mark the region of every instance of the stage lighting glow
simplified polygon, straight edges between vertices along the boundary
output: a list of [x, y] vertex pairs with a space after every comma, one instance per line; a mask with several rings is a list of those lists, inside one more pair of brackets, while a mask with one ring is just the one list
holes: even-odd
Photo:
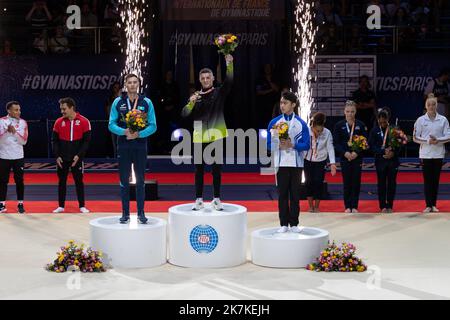
[[310, 112], [314, 105], [312, 95], [311, 84], [312, 78], [309, 74], [310, 66], [314, 64], [317, 53], [316, 35], [318, 30], [318, 26], [314, 26], [315, 10], [315, 0], [297, 0], [297, 5], [295, 11], [295, 31], [294, 50], [297, 56], [296, 64], [293, 69], [294, 79], [295, 85], [294, 89], [298, 96], [300, 104], [300, 117], [305, 120], [309, 120]]
[[130, 73], [136, 74], [141, 81], [140, 92], [142, 93], [144, 88], [143, 65], [146, 65], [145, 56], [149, 52], [149, 48], [145, 45], [144, 40], [148, 38], [148, 33], [145, 29], [145, 21], [146, 11], [148, 7], [147, 0], [119, 0], [120, 14], [120, 22], [118, 22], [118, 26], [125, 32], [126, 38], [126, 43], [124, 46], [121, 42], [122, 51], [126, 56], [125, 66], [121, 74], [122, 77]]
[[260, 129], [259, 132], [260, 138], [264, 139], [268, 139], [267, 138], [268, 133], [266, 129]]
[[175, 129], [177, 130], [173, 131], [173, 135], [175, 139], [180, 139], [182, 137], [182, 133], [180, 129]]

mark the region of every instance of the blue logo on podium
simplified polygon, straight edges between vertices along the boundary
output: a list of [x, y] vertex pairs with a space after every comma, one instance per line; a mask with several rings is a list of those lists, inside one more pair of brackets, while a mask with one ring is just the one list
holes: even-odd
[[189, 238], [192, 248], [196, 251], [200, 253], [211, 253], [216, 247], [218, 243], [218, 234], [216, 230], [212, 227], [208, 225], [199, 225], [194, 227], [191, 232]]

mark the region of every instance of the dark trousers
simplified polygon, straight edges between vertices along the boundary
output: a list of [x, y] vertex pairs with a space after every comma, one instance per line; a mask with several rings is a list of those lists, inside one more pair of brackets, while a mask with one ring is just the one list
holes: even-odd
[[443, 164], [443, 159], [421, 159], [423, 167], [424, 187], [425, 198], [427, 207], [431, 207], [436, 206], [438, 192], [439, 186], [439, 182], [442, 164]]
[[349, 161], [345, 158], [340, 162], [343, 179], [344, 187], [344, 200], [345, 208], [352, 209], [357, 209], [359, 200], [361, 181], [362, 159], [358, 157], [355, 160]]
[[398, 170], [399, 163], [394, 160], [389, 160], [378, 158], [375, 161], [378, 184], [377, 182], [379, 205], [380, 209], [392, 209], [395, 196], [397, 183], [396, 181]]
[[24, 159], [11, 160], [0, 159], [0, 201], [6, 201], [7, 190], [10, 174], [11, 168], [14, 173], [14, 179], [16, 187], [17, 200], [22, 201], [24, 200]]
[[[196, 198], [203, 198], [204, 180], [204, 171], [205, 163], [202, 157], [202, 164], [195, 164], [195, 182]], [[213, 163], [211, 165], [213, 180], [213, 190], [215, 198], [220, 198], [221, 180], [221, 168], [222, 168], [221, 164]], [[209, 144], [202, 144], [202, 155], [207, 145]]]
[[299, 204], [300, 198], [300, 187], [302, 171], [302, 168], [294, 167], [279, 167], [277, 174], [277, 186], [279, 197], [278, 202], [280, 225], [283, 226], [297, 226], [299, 222], [299, 218], [300, 208]]
[[312, 197], [317, 200], [321, 200], [323, 196], [323, 183], [325, 175], [325, 170], [326, 160], [319, 162], [315, 162], [304, 160], [305, 183], [306, 191], [306, 197]]
[[136, 198], [138, 215], [141, 216], [145, 215], [144, 211], [145, 191], [145, 174], [147, 159], [147, 147], [146, 143], [137, 143], [133, 142], [128, 144], [119, 144], [118, 149], [118, 156], [120, 180], [120, 186], [122, 206], [122, 212], [124, 216], [129, 216], [130, 212], [129, 204], [130, 200], [130, 190], [129, 181], [132, 163], [134, 166], [134, 170], [136, 177]]
[[72, 162], [68, 161], [63, 161], [61, 169], [58, 165], [57, 167], [58, 183], [58, 201], [60, 207], [64, 207], [65, 203], [66, 196], [67, 182], [67, 178], [70, 170], [71, 171], [75, 184], [76, 188], [76, 192], [80, 208], [85, 206], [84, 184], [83, 181], [83, 164], [81, 160], [79, 160], [73, 168], [72, 166]]

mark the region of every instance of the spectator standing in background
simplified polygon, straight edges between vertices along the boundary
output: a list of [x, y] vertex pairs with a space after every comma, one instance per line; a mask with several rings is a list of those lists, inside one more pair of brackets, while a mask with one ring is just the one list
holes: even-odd
[[450, 74], [450, 69], [444, 68], [446, 69], [441, 70], [437, 78], [430, 81], [427, 85], [424, 91], [424, 98], [427, 99], [430, 93], [433, 93], [438, 102], [437, 107], [437, 112], [441, 115], [449, 117], [450, 113], [450, 84], [449, 80]]
[[364, 75], [359, 78], [359, 89], [353, 92], [352, 100], [356, 102], [357, 114], [356, 112], [357, 119], [361, 120], [367, 127], [369, 132], [373, 126], [374, 121], [375, 117], [376, 104], [375, 97], [375, 93], [370, 90], [371, 87], [368, 76]]
[[52, 20], [52, 17], [47, 7], [46, 1], [34, 1], [32, 7], [28, 13], [25, 20], [31, 23], [32, 33], [35, 36], [41, 34], [42, 30], [47, 28]]
[[257, 129], [265, 128], [268, 122], [270, 121], [273, 109], [273, 105], [279, 100], [279, 87], [274, 78], [272, 65], [265, 63], [262, 76], [259, 80], [256, 87], [256, 92], [257, 124]]

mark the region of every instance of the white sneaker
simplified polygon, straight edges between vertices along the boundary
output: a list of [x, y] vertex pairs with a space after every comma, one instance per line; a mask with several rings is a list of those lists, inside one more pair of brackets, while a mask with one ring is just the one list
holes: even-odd
[[286, 233], [288, 231], [288, 227], [287, 226], [284, 226], [280, 227], [277, 231], [277, 233]]
[[193, 205], [192, 210], [197, 211], [198, 211], [204, 208], [204, 203], [202, 198], [197, 198], [195, 204]]
[[290, 228], [290, 232], [297, 233], [301, 233], [302, 229], [303, 228], [299, 228], [298, 226], [294, 226]]
[[432, 212], [432, 208], [430, 207], [426, 207], [423, 211], [423, 213], [428, 213]]
[[222, 211], [223, 210], [223, 206], [219, 198], [215, 198], [212, 202], [211, 204], [214, 209], [218, 211]]
[[63, 207], [60, 207], [56, 208], [54, 211], [53, 209], [53, 213], [60, 213], [64, 212], [64, 208]]
[[83, 213], [88, 213], [91, 211], [89, 210], [85, 207], [80, 207], [80, 212]]
[[352, 213], [358, 213], [360, 212], [356, 209], [352, 209]]
[[433, 206], [432, 208], [432, 212], [439, 212], [439, 209], [437, 207]]

